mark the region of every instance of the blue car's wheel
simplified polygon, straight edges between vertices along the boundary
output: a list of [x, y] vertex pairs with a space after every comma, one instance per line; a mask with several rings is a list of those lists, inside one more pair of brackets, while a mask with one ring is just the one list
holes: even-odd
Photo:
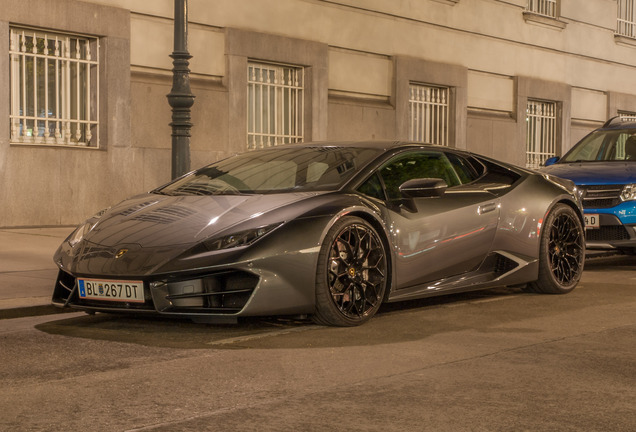
[[316, 283], [316, 310], [313, 316], [315, 323], [338, 326], [353, 326], [362, 324], [371, 318], [380, 307], [387, 286], [387, 260], [385, 247], [376, 230], [363, 219], [356, 217], [344, 217], [334, 224], [324, 239], [319, 256]]

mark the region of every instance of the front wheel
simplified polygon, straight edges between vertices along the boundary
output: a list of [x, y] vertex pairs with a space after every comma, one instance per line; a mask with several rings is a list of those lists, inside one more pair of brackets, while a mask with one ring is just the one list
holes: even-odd
[[538, 279], [528, 285], [527, 289], [533, 292], [555, 294], [564, 294], [573, 290], [580, 280], [584, 268], [585, 247], [584, 230], [582, 224], [575, 211], [567, 205], [558, 203], [548, 215], [543, 225], [540, 237], [539, 268]]
[[324, 325], [341, 326], [357, 326], [367, 321], [379, 310], [387, 285], [387, 259], [385, 246], [376, 230], [366, 221], [357, 217], [348, 216], [340, 219], [333, 225], [325, 237], [319, 254], [316, 278], [316, 309], [313, 318], [316, 323]]

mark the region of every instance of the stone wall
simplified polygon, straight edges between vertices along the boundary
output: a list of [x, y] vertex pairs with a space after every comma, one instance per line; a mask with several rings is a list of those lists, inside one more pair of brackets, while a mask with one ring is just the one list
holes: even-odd
[[[616, 36], [616, 2], [612, 0], [561, 0], [558, 19], [542, 19], [525, 12], [526, 0], [420, 0], [314, 0], [189, 0], [189, 43], [192, 89], [196, 97], [192, 112], [192, 168], [246, 149], [246, 67], [248, 59], [304, 66], [306, 72], [304, 138], [308, 140], [404, 139], [408, 137], [408, 84], [414, 82], [451, 87], [450, 145], [523, 165], [525, 154], [525, 108], [528, 98], [557, 101], [559, 153], [563, 153], [588, 132], [619, 111], [636, 111], [636, 40]], [[76, 224], [93, 213], [128, 196], [148, 190], [170, 180], [171, 111], [166, 99], [172, 84], [171, 65], [173, 0], [5, 0], [0, 15], [0, 71], [0, 100], [10, 100], [8, 31], [11, 24], [95, 36], [100, 39], [100, 149], [39, 146], [9, 142], [9, 104], [0, 105], [0, 192], [0, 227]]]

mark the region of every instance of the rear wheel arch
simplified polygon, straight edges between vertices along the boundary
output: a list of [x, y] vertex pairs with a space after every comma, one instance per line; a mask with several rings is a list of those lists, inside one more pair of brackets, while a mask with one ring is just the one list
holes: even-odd
[[585, 225], [583, 214], [579, 211], [579, 209], [575, 203], [570, 200], [563, 199], [556, 204], [563, 204], [567, 205], [572, 208], [579, 217], [580, 222], [584, 225]]
[[585, 247], [584, 226], [578, 211], [566, 202], [558, 202], [546, 214], [539, 237], [539, 268], [537, 279], [527, 285], [527, 290], [532, 292], [554, 294], [563, 294], [573, 290], [580, 280], [584, 265]]

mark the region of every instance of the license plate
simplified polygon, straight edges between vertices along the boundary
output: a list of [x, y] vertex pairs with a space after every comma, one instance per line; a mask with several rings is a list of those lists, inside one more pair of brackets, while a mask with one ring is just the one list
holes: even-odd
[[145, 302], [143, 281], [100, 280], [92, 279], [86, 279], [78, 278], [79, 298], [121, 302], [137, 302], [141, 303]]
[[585, 226], [586, 229], [589, 229], [600, 228], [599, 219], [599, 215], [597, 214], [584, 214]]

